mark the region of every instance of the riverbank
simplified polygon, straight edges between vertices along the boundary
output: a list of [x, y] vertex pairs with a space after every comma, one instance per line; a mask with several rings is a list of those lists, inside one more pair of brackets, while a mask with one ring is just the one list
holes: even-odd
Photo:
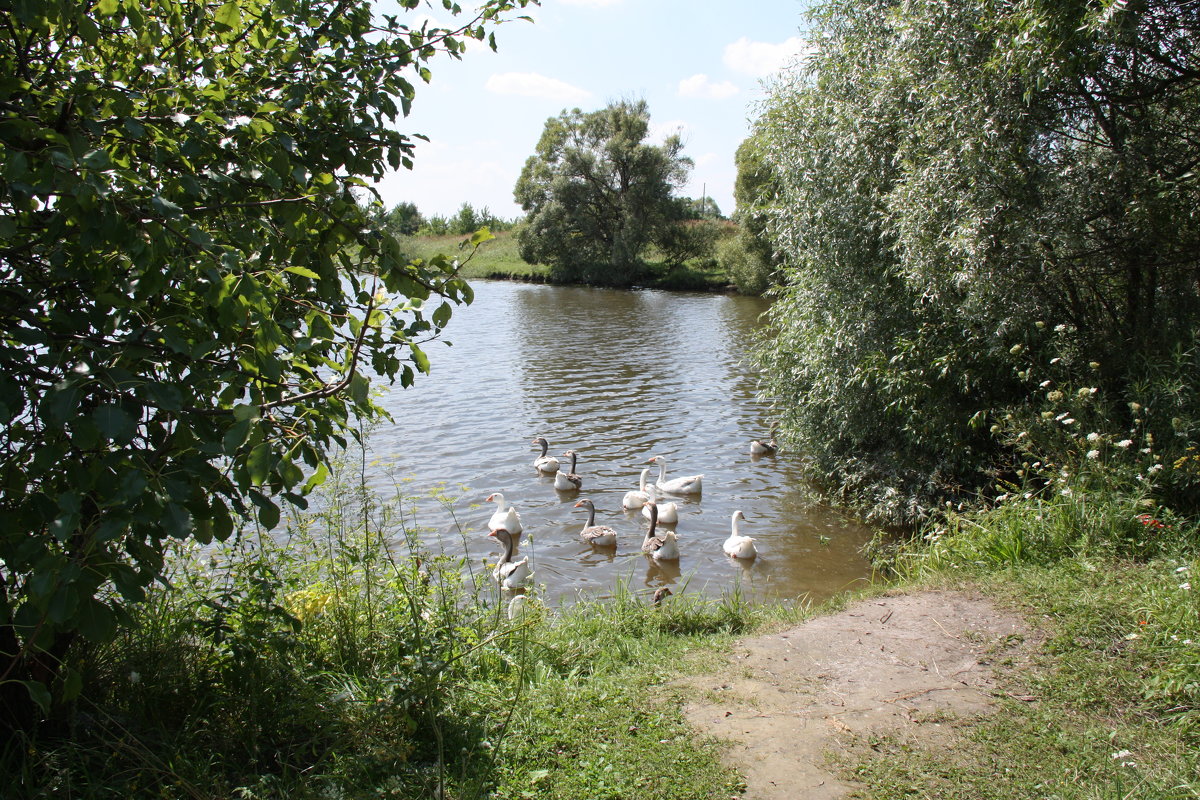
[[[737, 592], [709, 601], [682, 590], [656, 606], [645, 592], [620, 585], [613, 595], [550, 609], [535, 596], [520, 608], [496, 590], [487, 573], [446, 556], [399, 557], [381, 535], [392, 524], [419, 555], [414, 530], [398, 508], [357, 504], [354, 491], [338, 490], [340, 501], [319, 515], [291, 520], [286, 538], [248, 537], [228, 550], [178, 552], [171, 582], [135, 611], [137, 624], [111, 646], [77, 652], [72, 663], [87, 690], [63, 725], [3, 751], [7, 776], [18, 797], [307, 797], [616, 798], [838, 797], [836, 787], [862, 798], [1196, 798], [1200, 789], [1200, 629], [1191, 583], [1200, 562], [1181, 553], [1137, 561], [1090, 552], [1052, 561], [964, 565], [950, 560], [815, 609], [799, 604], [748, 605]], [[788, 776], [810, 776], [826, 795], [789, 794]]]
[[[467, 237], [453, 235], [441, 236], [417, 236], [405, 238], [401, 244], [409, 258], [428, 259], [440, 253], [452, 258], [459, 254], [464, 261], [460, 274], [467, 279], [511, 280], [535, 283], [552, 283], [549, 266], [529, 264], [520, 258], [514, 230], [496, 232], [495, 238], [482, 244], [468, 260], [469, 251], [460, 246]], [[693, 261], [681, 266], [669, 267], [652, 261], [647, 264], [647, 278], [639, 284], [647, 288], [677, 291], [734, 292], [730, 276], [714, 264]]]

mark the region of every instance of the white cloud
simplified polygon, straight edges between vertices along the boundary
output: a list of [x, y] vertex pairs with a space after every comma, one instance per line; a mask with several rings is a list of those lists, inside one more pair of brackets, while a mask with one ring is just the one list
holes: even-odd
[[588, 99], [592, 96], [590, 92], [557, 79], [544, 76], [537, 73], [521, 72], [510, 72], [490, 75], [485, 84], [486, 90], [499, 94], [514, 95], [547, 99], [559, 101], [574, 102]]
[[487, 207], [492, 213], [508, 218], [517, 216], [521, 210], [512, 199], [512, 191], [523, 164], [490, 155], [504, 152], [504, 144], [495, 140], [479, 140], [450, 145], [433, 142], [419, 142], [413, 170], [400, 170], [387, 174], [376, 186], [388, 208], [403, 201], [416, 203], [422, 214], [447, 216], [456, 212], [463, 202], [469, 202], [477, 210]]
[[792, 37], [780, 43], [756, 42], [750, 41], [747, 37], [743, 37], [725, 47], [723, 58], [725, 65], [736, 71], [756, 77], [766, 77], [778, 72], [808, 52], [812, 47], [800, 37]]
[[680, 81], [678, 88], [678, 94], [683, 97], [710, 99], [725, 99], [738, 93], [739, 89], [730, 81], [715, 83], [710, 80], [707, 75], [701, 73]]

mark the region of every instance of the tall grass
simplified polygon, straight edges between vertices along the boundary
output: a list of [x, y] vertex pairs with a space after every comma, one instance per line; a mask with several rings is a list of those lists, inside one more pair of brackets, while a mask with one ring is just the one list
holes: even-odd
[[151, 797], [225, 798], [562, 796], [724, 797], [737, 788], [737, 776], [720, 766], [714, 748], [695, 744], [672, 703], [661, 704], [661, 687], [694, 652], [697, 666], [729, 636], [765, 618], [768, 612], [748, 607], [736, 593], [716, 603], [679, 595], [660, 608], [622, 586], [606, 601], [584, 599], [567, 609], [550, 610], [535, 596], [510, 620], [508, 596], [462, 556], [425, 551], [411, 501], [400, 495], [381, 499], [366, 488], [362, 461], [337, 469], [310, 513], [294, 516], [278, 534], [250, 529], [224, 547], [179, 546], [171, 555], [168, 579], [134, 610], [135, 624], [109, 646], [80, 648], [71, 659], [85, 681], [80, 701], [55, 713], [62, 724], [5, 747], [0, 758], [13, 797]]

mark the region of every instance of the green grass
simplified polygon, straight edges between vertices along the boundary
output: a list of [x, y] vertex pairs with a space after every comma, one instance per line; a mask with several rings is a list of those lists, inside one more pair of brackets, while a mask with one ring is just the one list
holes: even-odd
[[1195, 523], [1175, 518], [1161, 507], [1146, 515], [1144, 499], [1074, 493], [1049, 500], [1019, 497], [994, 509], [958, 517], [931, 535], [932, 542], [911, 548], [897, 561], [909, 585], [968, 586], [982, 590], [1003, 606], [1023, 612], [1045, 639], [1032, 644], [1029, 663], [998, 663], [1001, 680], [996, 713], [977, 721], [947, 721], [960, 737], [951, 752], [896, 735], [861, 741], [857, 757], [844, 760], [845, 773], [871, 787], [863, 796], [875, 800], [898, 798], [1055, 798], [1061, 800], [1169, 800], [1200, 797], [1200, 587]]
[[549, 268], [543, 265], [529, 265], [520, 258], [514, 232], [510, 230], [494, 233], [495, 238], [483, 243], [473, 254], [469, 245], [470, 237], [457, 235], [408, 237], [402, 240], [402, 249], [411, 258], [420, 258], [426, 260], [439, 253], [452, 258], [458, 257], [463, 263], [461, 274], [468, 279], [487, 278], [544, 282], [548, 278]]
[[[472, 254], [469, 245], [463, 246], [470, 238], [456, 235], [440, 236], [415, 236], [402, 239], [402, 248], [409, 257], [427, 260], [438, 253], [463, 260], [461, 274], [468, 279], [493, 279], [544, 282], [550, 281], [550, 268], [545, 265], [530, 265], [520, 258], [514, 230], [495, 233], [495, 238], [484, 243]], [[651, 261], [646, 264], [647, 276], [640, 284], [650, 288], [680, 291], [728, 291], [730, 280], [726, 273], [711, 263], [691, 262], [682, 266], [668, 267], [659, 261]]]
[[[721, 745], [694, 735], [683, 719], [677, 677], [717, 670], [735, 637], [799, 621], [808, 611], [792, 606], [750, 606], [736, 592], [714, 602], [680, 592], [659, 607], [622, 585], [611, 596], [551, 610], [533, 598], [522, 617], [508, 619], [508, 602], [483, 570], [452, 554], [426, 552], [419, 546], [421, 508], [455, 506], [446, 496], [380, 498], [364, 488], [364, 461], [336, 470], [309, 512], [289, 519], [283, 536], [246, 535], [223, 548], [181, 548], [172, 558], [170, 580], [134, 611], [138, 625], [107, 646], [80, 646], [69, 662], [83, 677], [83, 694], [56, 707], [50, 725], [0, 745], [0, 778], [13, 798], [561, 798], [684, 799], [736, 797], [743, 788], [738, 775], [720, 763]], [[895, 561], [908, 588], [968, 586], [1027, 616], [1037, 633], [1024, 655], [999, 663], [998, 712], [978, 720], [941, 720], [956, 735], [950, 747], [898, 734], [864, 737], [838, 759], [845, 776], [865, 783], [861, 798], [1176, 800], [1200, 797], [1200, 604], [1192, 584], [1200, 573], [1196, 524], [1116, 494], [1102, 498], [1077, 492], [1051, 500], [1019, 496], [991, 510], [956, 516], [918, 545], [903, 548]]]
[[679, 675], [711, 666], [733, 636], [799, 612], [746, 606], [736, 593], [716, 602], [679, 594], [660, 608], [621, 586], [613, 597], [551, 611], [534, 599], [523, 616], [508, 620], [507, 601], [487, 575], [455, 556], [425, 552], [420, 549], [417, 504], [453, 506], [443, 497], [378, 499], [346, 468], [337, 471], [310, 513], [289, 519], [285, 535], [269, 537], [250, 532], [224, 548], [183, 547], [173, 554], [169, 585], [161, 586], [134, 612], [138, 624], [109, 646], [80, 648], [70, 660], [85, 678], [81, 699], [56, 709], [55, 724], [0, 748], [7, 797], [116, 798], [138, 797], [249, 798], [367, 797], [724, 798], [739, 791], [739, 777], [720, 764], [718, 746], [691, 736], [667, 684]]

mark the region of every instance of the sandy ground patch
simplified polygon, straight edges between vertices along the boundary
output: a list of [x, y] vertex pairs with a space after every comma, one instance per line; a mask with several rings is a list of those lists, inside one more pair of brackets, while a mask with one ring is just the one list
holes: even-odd
[[723, 673], [697, 676], [680, 683], [693, 699], [684, 707], [688, 720], [700, 731], [731, 742], [726, 758], [747, 778], [746, 800], [828, 800], [845, 797], [858, 787], [837, 777], [830, 763], [861, 735], [875, 733], [918, 734], [927, 745], [954, 735], [942, 720], [987, 714], [996, 682], [990, 662], [1018, 647], [1029, 633], [1021, 617], [1001, 612], [981, 597], [956, 592], [936, 591], [880, 597], [859, 602], [839, 613], [816, 618], [788, 631], [739, 641]]

